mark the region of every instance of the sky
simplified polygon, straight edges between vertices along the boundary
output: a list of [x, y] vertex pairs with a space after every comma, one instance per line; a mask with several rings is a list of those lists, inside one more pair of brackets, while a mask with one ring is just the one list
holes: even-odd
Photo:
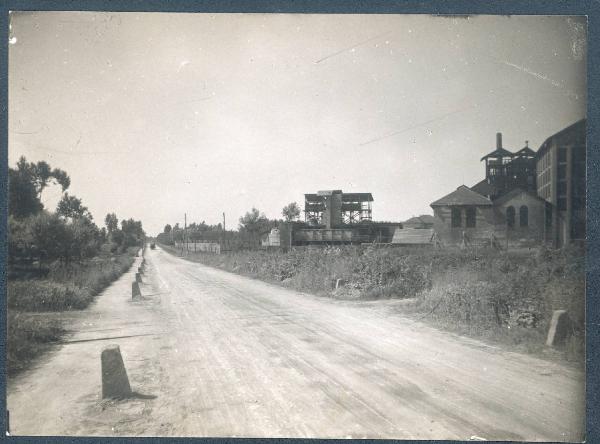
[[[166, 224], [198, 222], [219, 223], [225, 211], [227, 229], [237, 228], [239, 217], [255, 206], [270, 218], [281, 218], [281, 209], [294, 200], [303, 208], [304, 194], [329, 189], [373, 193], [373, 220], [402, 221], [415, 215], [432, 213], [429, 204], [464, 184], [471, 187], [485, 176], [481, 157], [495, 149], [497, 131], [503, 134], [503, 147], [515, 151], [528, 144], [536, 151], [546, 138], [586, 116], [586, 22], [582, 17], [510, 16], [435, 17], [426, 15], [203, 14], [78, 12], [16, 12], [12, 12], [9, 52], [9, 167], [21, 156], [66, 170], [72, 179], [68, 192], [82, 199], [100, 226], [108, 212], [142, 221], [147, 234], [160, 233]], [[60, 196], [59, 186], [44, 190], [44, 206], [53, 211]]]

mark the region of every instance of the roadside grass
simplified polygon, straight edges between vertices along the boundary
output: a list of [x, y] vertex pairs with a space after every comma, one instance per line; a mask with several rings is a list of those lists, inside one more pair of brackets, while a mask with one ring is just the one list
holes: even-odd
[[95, 296], [130, 268], [133, 263], [137, 248], [132, 248], [120, 255], [103, 255], [83, 263], [59, 264], [52, 264], [46, 277], [39, 279], [11, 280], [7, 281], [7, 372], [11, 377], [25, 368], [38, 356], [47, 350], [53, 342], [58, 341], [65, 332], [60, 321], [55, 316], [56, 312], [85, 309], [93, 300]]
[[34, 359], [50, 349], [52, 343], [60, 340], [65, 332], [61, 324], [58, 320], [48, 316], [40, 316], [30, 313], [9, 310], [7, 314], [7, 336], [8, 340], [7, 344], [6, 365], [8, 375], [13, 376], [28, 367]]
[[[560, 250], [535, 249], [500, 253], [494, 250], [410, 250], [394, 248], [360, 247], [298, 248], [286, 253], [278, 251], [245, 251], [229, 252], [218, 255], [207, 253], [189, 253], [186, 258], [210, 266], [318, 295], [361, 300], [372, 300], [394, 298], [415, 298], [415, 302], [402, 306], [405, 313], [439, 328], [483, 340], [504, 344], [515, 350], [538, 354], [544, 350], [547, 331], [553, 310], [564, 309], [569, 313], [571, 330], [566, 342], [556, 349], [568, 361], [583, 362], [585, 354], [585, 254], [582, 249], [572, 248]], [[180, 248], [160, 244], [162, 248], [174, 254], [179, 254]], [[344, 287], [334, 291], [336, 279], [344, 280]]]

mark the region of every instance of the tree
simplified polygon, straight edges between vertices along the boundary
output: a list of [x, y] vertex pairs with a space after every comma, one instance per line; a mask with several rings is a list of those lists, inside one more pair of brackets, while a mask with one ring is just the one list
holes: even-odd
[[81, 199], [74, 196], [71, 196], [67, 193], [65, 193], [59, 202], [57, 206], [56, 213], [60, 216], [71, 219], [76, 220], [74, 219], [86, 218], [90, 220], [94, 220], [92, 216], [89, 212], [87, 207], [83, 206]]
[[70, 185], [70, 179], [66, 172], [57, 168], [53, 169], [45, 162], [41, 161], [37, 163], [28, 163], [25, 157], [21, 156], [17, 164], [15, 169], [9, 167], [9, 213], [16, 217], [25, 217], [39, 213], [43, 208], [41, 201], [41, 195], [44, 189], [53, 181], [61, 185], [62, 191], [65, 192]]
[[256, 208], [252, 208], [251, 211], [247, 212], [244, 216], [239, 219], [240, 229], [254, 235], [258, 235], [265, 232], [270, 230], [272, 224], [267, 217]]
[[284, 217], [286, 222], [290, 222], [298, 219], [300, 215], [301, 212], [299, 207], [297, 203], [296, 202], [292, 202], [286, 206], [282, 209], [282, 214]]
[[172, 230], [172, 228], [170, 224], [166, 224], [164, 228], [164, 231], [163, 232], [167, 234], [171, 232]]
[[118, 229], [119, 223], [118, 219], [115, 213], [108, 213], [105, 217], [105, 225], [108, 233], [111, 234], [116, 230]]
[[123, 247], [135, 246], [140, 245], [145, 237], [145, 233], [142, 227], [141, 221], [136, 221], [130, 218], [129, 220], [125, 220], [121, 221], [121, 230], [124, 236], [122, 244]]
[[8, 181], [8, 206], [9, 214], [17, 218], [24, 218], [38, 213], [44, 208], [38, 197], [37, 192], [30, 176], [27, 171], [20, 170], [19, 168], [15, 169], [9, 168]]
[[43, 258], [52, 259], [61, 258], [67, 262], [70, 260], [73, 241], [73, 232], [69, 230], [67, 224], [57, 215], [42, 211], [31, 219], [30, 232], [34, 243]]

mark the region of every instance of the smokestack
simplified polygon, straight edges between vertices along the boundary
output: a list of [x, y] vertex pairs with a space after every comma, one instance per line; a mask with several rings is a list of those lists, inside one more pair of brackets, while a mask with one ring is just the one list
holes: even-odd
[[501, 149], [502, 147], [502, 133], [497, 133], [496, 136], [496, 141], [497, 149]]

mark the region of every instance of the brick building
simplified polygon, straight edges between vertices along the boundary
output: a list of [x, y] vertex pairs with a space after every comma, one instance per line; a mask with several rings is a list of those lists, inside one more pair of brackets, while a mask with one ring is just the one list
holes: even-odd
[[544, 242], [559, 247], [572, 241], [585, 239], [585, 195], [586, 123], [584, 119], [549, 137], [536, 153], [527, 145], [514, 153], [502, 146], [502, 136], [499, 132], [496, 137], [496, 149], [482, 158], [485, 163], [486, 178], [471, 187], [463, 185], [456, 190], [431, 204], [434, 214], [434, 229], [441, 243], [452, 244], [482, 241], [528, 245]]

